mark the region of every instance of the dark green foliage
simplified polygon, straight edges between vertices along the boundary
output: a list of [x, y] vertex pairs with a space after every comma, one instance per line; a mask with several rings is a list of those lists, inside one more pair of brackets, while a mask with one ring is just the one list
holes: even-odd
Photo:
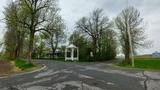
[[88, 61], [89, 60], [89, 56], [90, 54], [88, 53], [91, 53], [87, 50], [89, 50], [88, 47], [87, 42], [84, 37], [80, 32], [74, 31], [76, 32], [72, 32], [74, 33], [70, 36], [69, 42], [70, 40], [70, 43], [72, 43], [78, 47], [79, 49], [79, 57], [80, 61]]
[[101, 49], [98, 50], [101, 50], [97, 53], [96, 60], [100, 60], [101, 61], [115, 59], [117, 53], [116, 52], [117, 45], [116, 38], [116, 33], [112, 30], [108, 30], [102, 34], [102, 37], [100, 41], [101, 41]]

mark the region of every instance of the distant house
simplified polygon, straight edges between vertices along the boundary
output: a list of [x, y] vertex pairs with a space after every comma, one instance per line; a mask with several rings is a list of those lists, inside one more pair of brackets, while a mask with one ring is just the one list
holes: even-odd
[[47, 52], [47, 57], [50, 58], [52, 58], [53, 56], [54, 55], [54, 59], [55, 58], [59, 58], [60, 56], [60, 58], [64, 57], [64, 52], [61, 48], [57, 48], [55, 52], [56, 53], [53, 54], [52, 50], [49, 50], [48, 54]]
[[156, 58], [160, 58], [160, 52], [155, 51], [157, 52], [152, 53], [152, 56]]

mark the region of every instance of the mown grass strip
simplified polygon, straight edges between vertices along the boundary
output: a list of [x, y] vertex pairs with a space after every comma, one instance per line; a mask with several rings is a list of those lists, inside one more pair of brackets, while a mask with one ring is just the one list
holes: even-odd
[[16, 67], [20, 68], [21, 70], [25, 70], [36, 67], [36, 65], [34, 64], [28, 64], [26, 61], [22, 60], [18, 59], [20, 60], [16, 60], [15, 63]]
[[[145, 69], [156, 70], [160, 70], [160, 58], [136, 58], [135, 61], [135, 68]], [[119, 64], [117, 65], [119, 66], [126, 67], [130, 67], [132, 66], [127, 64], [121, 63]]]

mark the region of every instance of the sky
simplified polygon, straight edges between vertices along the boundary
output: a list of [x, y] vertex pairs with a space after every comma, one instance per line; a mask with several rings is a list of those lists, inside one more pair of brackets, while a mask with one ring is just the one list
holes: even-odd
[[[139, 10], [141, 14], [141, 16], [144, 20], [143, 24], [145, 27], [145, 34], [147, 37], [147, 39], [153, 42], [151, 48], [141, 49], [138, 50], [138, 53], [141, 54], [149, 54], [159, 50], [160, 53], [160, 0], [120, 0], [59, 0], [58, 4], [61, 9], [60, 13], [62, 16], [67, 27], [68, 33], [68, 34], [72, 32], [73, 31], [75, 26], [75, 22], [79, 19], [84, 16], [88, 16], [93, 10], [99, 8], [99, 9], [103, 9], [106, 16], [108, 16], [110, 20], [113, 20], [125, 7], [129, 6], [133, 6]], [[7, 4], [10, 1], [8, 0], [1, 0], [0, 7], [0, 19], [2, 19], [4, 18], [3, 14], [4, 8]], [[4, 30], [5, 28], [5, 24], [2, 22], [0, 22], [0, 39], [1, 41], [5, 32]]]

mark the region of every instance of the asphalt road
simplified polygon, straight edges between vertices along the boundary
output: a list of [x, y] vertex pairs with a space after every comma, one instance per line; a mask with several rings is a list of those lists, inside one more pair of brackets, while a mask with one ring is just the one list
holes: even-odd
[[17, 75], [15, 75], [0, 79], [0, 90], [145, 90], [145, 78], [142, 73], [142, 71], [122, 69], [116, 68], [118, 67], [113, 67], [108, 64], [108, 62], [98, 63], [73, 63], [67, 62], [69, 63], [53, 61], [42, 60], [40, 61], [35, 61], [36, 63], [40, 63], [45, 65], [46, 67], [43, 69], [39, 71], [28, 73]]

